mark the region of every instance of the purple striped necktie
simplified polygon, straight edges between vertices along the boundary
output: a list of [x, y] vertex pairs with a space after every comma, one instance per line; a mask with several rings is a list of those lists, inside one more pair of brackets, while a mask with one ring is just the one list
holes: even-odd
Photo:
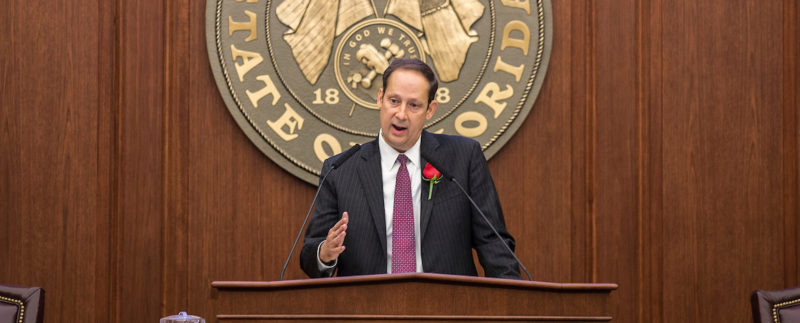
[[399, 273], [416, 272], [415, 238], [414, 227], [413, 201], [411, 191], [411, 184], [409, 174], [406, 166], [407, 158], [404, 154], [400, 154], [397, 159], [400, 164], [396, 177], [392, 226], [392, 273]]

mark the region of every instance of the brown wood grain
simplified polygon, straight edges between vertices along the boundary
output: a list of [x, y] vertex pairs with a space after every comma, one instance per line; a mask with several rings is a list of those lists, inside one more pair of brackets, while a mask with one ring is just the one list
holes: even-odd
[[107, 92], [113, 83], [113, 52], [99, 51], [99, 47], [113, 44], [114, 29], [106, 28], [114, 12], [101, 12], [107, 5], [99, 2], [87, 3], [83, 6], [75, 6], [69, 1], [31, 2], [13, 1], [4, 4], [0, 14], [2, 21], [0, 60], [0, 170], [0, 283], [16, 285], [35, 285], [44, 287], [47, 292], [47, 310], [55, 322], [60, 317], [69, 317], [77, 321], [99, 321], [107, 318], [109, 284], [108, 253], [109, 168], [110, 116], [103, 108], [113, 99], [113, 92]]
[[[505, 219], [510, 232], [516, 238], [516, 252], [521, 259], [531, 259], [524, 263], [535, 279], [566, 282], [574, 280], [571, 276], [571, 259], [575, 255], [570, 249], [576, 248], [570, 233], [574, 224], [570, 208], [570, 169], [562, 166], [570, 164], [571, 142], [573, 138], [563, 135], [563, 131], [570, 128], [571, 114], [569, 109], [554, 109], [542, 110], [541, 106], [536, 106], [515, 135], [490, 162], [490, 168], [503, 208]], [[555, 72], [548, 70], [548, 79], [539, 97], [539, 101], [555, 101], [558, 106], [569, 105], [569, 64], [558, 66], [551, 63], [549, 67], [556, 68]], [[554, 38], [552, 59], [566, 62], [570, 59], [568, 51], [570, 38]], [[570, 19], [553, 21], [556, 28], [569, 28]], [[549, 228], [532, 235], [525, 231], [526, 227]], [[521, 179], [530, 179], [527, 185], [520, 185]], [[548, 259], [548, 261], [533, 261], [536, 259]], [[582, 245], [580, 239], [577, 244]]]
[[660, 8], [666, 18], [664, 26], [661, 78], [664, 85], [661, 100], [663, 107], [663, 227], [663, 321], [710, 320], [739, 321], [746, 315], [732, 311], [712, 314], [706, 301], [710, 299], [720, 308], [748, 308], [747, 295], [757, 288], [776, 288], [782, 285], [784, 265], [774, 256], [782, 253], [784, 242], [774, 238], [781, 235], [780, 188], [781, 170], [771, 160], [780, 160], [780, 95], [774, 90], [780, 82], [780, 52], [779, 21], [780, 11], [777, 2], [740, 5], [716, 2], [700, 3], [665, 4]]
[[560, 56], [562, 61], [559, 65], [551, 59], [552, 65], [568, 69], [564, 76], [569, 76], [567, 93], [555, 94], [554, 98], [563, 97], [569, 100], [565, 106], [570, 112], [569, 134], [570, 140], [570, 192], [569, 203], [571, 223], [571, 231], [570, 269], [571, 273], [570, 282], [588, 282], [595, 281], [596, 273], [596, 237], [594, 224], [595, 216], [592, 200], [587, 197], [592, 196], [595, 170], [588, 165], [593, 165], [593, 152], [590, 148], [593, 142], [594, 114], [595, 105], [594, 98], [595, 82], [591, 76], [594, 71], [594, 55], [595, 49], [592, 45], [593, 38], [589, 32], [593, 17], [591, 14], [593, 2], [587, 2], [581, 6], [565, 7], [556, 12], [570, 12], [569, 27], [555, 28], [555, 30], [569, 30], [568, 43], [561, 46], [569, 49]]
[[[188, 293], [190, 284], [189, 249], [190, 244], [188, 226], [190, 219], [186, 206], [195, 202], [188, 193], [185, 180], [192, 170], [185, 165], [189, 151], [189, 127], [182, 126], [191, 111], [188, 81], [191, 60], [198, 55], [185, 46], [165, 46], [165, 68], [164, 79], [166, 91], [164, 93], [165, 142], [164, 146], [166, 175], [164, 179], [164, 210], [161, 215], [163, 227], [161, 253], [163, 263], [162, 282], [162, 304], [159, 315], [165, 316], [189, 309]], [[189, 32], [190, 12], [186, 1], [166, 1], [164, 5], [164, 14], [167, 18], [165, 26], [164, 39], [166, 44], [189, 44], [191, 34]]]
[[637, 277], [641, 285], [635, 296], [637, 300], [637, 322], [662, 323], [663, 301], [663, 251], [663, 196], [663, 130], [662, 126], [663, 108], [661, 99], [664, 80], [660, 77], [663, 66], [662, 54], [663, 50], [664, 18], [661, 12], [662, 1], [637, 1], [637, 106], [639, 127], [638, 131], [637, 210], [639, 221], [637, 255], [639, 257]]
[[[800, 285], [800, 198], [799, 27], [800, 6], [794, 0], [627, 1], [553, 1], [553, 44], [548, 74], [533, 110], [515, 136], [489, 161], [510, 230], [517, 240], [517, 252], [536, 280], [559, 282], [612, 282], [620, 285], [611, 298], [614, 322], [748, 322], [750, 316], [748, 298], [751, 291]], [[0, 283], [43, 286], [47, 292], [47, 322], [149, 322], [184, 309], [213, 321], [217, 299], [209, 284], [215, 280], [276, 280], [315, 188], [288, 174], [266, 157], [241, 132], [222, 101], [209, 68], [206, 46], [204, 1], [176, 0], [157, 4], [116, 1], [9, 1], [0, 10], [0, 121]], [[291, 260], [286, 279], [304, 279], [295, 255]]]
[[785, 263], [784, 284], [788, 286], [800, 285], [800, 249], [798, 245], [800, 237], [800, 222], [798, 218], [800, 210], [800, 178], [798, 174], [800, 167], [800, 126], [800, 114], [797, 109], [800, 105], [800, 84], [797, 79], [800, 74], [800, 66], [797, 61], [800, 54], [800, 25], [797, 20], [800, 15], [800, 8], [795, 1], [783, 1], [783, 66], [782, 95], [783, 129], [782, 136], [783, 162], [782, 166], [784, 171], [783, 182], [783, 204], [785, 247]]
[[116, 192], [117, 196], [115, 218], [112, 237], [117, 253], [112, 260], [116, 286], [114, 298], [116, 310], [115, 319], [121, 322], [154, 321], [160, 318], [163, 264], [161, 255], [162, 235], [162, 218], [164, 198], [163, 179], [165, 175], [164, 136], [165, 123], [164, 90], [164, 13], [162, 7], [149, 4], [120, 1], [117, 26], [119, 30], [117, 71], [119, 80], [118, 123], [116, 138], [118, 143]]
[[[309, 319], [338, 320], [349, 319], [362, 320], [451, 321], [455, 320], [468, 321], [585, 321], [610, 320], [608, 303], [609, 293], [617, 288], [617, 284], [564, 284], [516, 280], [413, 273], [414, 274], [383, 275], [275, 282], [228, 282], [220, 281], [212, 283], [218, 299], [218, 319], [274, 320], [300, 321]], [[319, 299], [326, 299], [325, 304], [319, 304]]]
[[597, 2], [594, 7], [592, 33], [596, 50], [594, 57], [594, 77], [596, 82], [593, 150], [595, 171], [593, 196], [596, 227], [597, 282], [613, 281], [631, 292], [614, 294], [615, 318], [622, 322], [634, 322], [637, 317], [637, 296], [634, 292], [641, 288], [637, 273], [639, 259], [637, 255], [639, 213], [637, 205], [637, 159], [639, 147], [637, 137], [639, 124], [636, 107], [636, 14], [634, 1], [619, 1], [615, 2]]
[[609, 316], [560, 316], [526, 315], [514, 316], [466, 315], [327, 315], [303, 314], [301, 315], [217, 315], [216, 318], [220, 321], [249, 321], [290, 322], [313, 321], [338, 322], [365, 321], [378, 321], [407, 322], [411, 323], [420, 321], [429, 322], [506, 322], [510, 321], [515, 322], [607, 322], [613, 319]]

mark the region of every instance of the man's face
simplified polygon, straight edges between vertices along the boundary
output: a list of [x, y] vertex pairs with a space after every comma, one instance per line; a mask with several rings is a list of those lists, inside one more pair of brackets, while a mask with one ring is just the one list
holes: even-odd
[[434, 100], [427, 104], [429, 84], [426, 78], [419, 72], [412, 70], [398, 69], [391, 74], [388, 80], [389, 85], [379, 91], [377, 104], [380, 109], [380, 120], [383, 138], [390, 146], [399, 152], [404, 152], [412, 147], [420, 136], [425, 123], [432, 117], [439, 103]]

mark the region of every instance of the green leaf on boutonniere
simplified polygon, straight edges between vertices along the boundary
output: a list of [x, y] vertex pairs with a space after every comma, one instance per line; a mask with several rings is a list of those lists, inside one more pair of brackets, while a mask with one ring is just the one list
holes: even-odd
[[423, 170], [423, 179], [429, 182], [429, 191], [428, 200], [431, 200], [434, 184], [438, 184], [442, 176], [440, 172], [429, 163], [426, 164]]

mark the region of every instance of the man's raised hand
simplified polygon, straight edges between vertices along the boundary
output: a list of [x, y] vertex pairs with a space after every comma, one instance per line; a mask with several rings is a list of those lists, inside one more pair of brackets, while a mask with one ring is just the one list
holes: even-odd
[[338, 257], [345, 249], [343, 243], [346, 233], [348, 219], [348, 213], [344, 212], [341, 219], [329, 230], [327, 237], [321, 246], [319, 255], [320, 259], [323, 263], [328, 263], [338, 258]]

